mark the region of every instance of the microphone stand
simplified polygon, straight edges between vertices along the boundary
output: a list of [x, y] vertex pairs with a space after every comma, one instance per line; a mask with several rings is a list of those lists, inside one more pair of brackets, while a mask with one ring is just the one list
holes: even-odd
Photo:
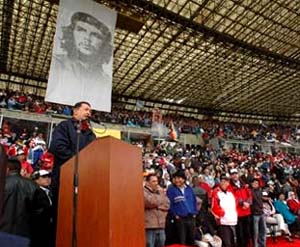
[[78, 172], [79, 160], [79, 146], [80, 142], [81, 126], [81, 120], [79, 120], [77, 125], [76, 134], [76, 149], [74, 166], [73, 183], [73, 210], [72, 233], [72, 247], [77, 247], [77, 216], [78, 200], [78, 196], [79, 176]]

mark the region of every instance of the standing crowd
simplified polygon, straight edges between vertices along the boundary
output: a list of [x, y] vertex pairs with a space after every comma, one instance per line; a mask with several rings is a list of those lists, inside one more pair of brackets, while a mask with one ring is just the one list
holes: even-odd
[[[290, 242], [299, 237], [300, 225], [300, 203], [298, 199], [300, 195], [300, 157], [275, 149], [266, 154], [254, 145], [248, 150], [231, 149], [227, 150], [221, 148], [216, 150], [208, 143], [203, 146], [184, 146], [178, 143], [170, 145], [165, 141], [152, 148], [146, 145], [143, 151], [145, 217], [146, 247], [158, 247], [176, 244], [182, 244], [187, 246], [214, 247], [246, 247], [250, 246], [259, 247], [266, 247], [266, 238], [270, 225], [275, 225], [276, 231], [282, 235]], [[73, 117], [60, 123], [54, 130], [49, 150], [47, 150], [43, 135], [39, 133], [29, 136], [27, 131], [14, 141], [8, 125], [4, 126], [0, 137], [2, 145], [8, 156], [3, 208], [0, 214], [0, 231], [30, 238], [31, 246], [55, 246], [55, 235], [60, 168], [64, 162], [76, 154], [76, 142], [79, 134], [79, 151], [96, 138], [87, 121], [92, 115], [90, 104], [86, 102], [79, 102], [74, 106]], [[28, 149], [19, 147], [19, 141], [25, 142]]]
[[210, 147], [192, 148], [187, 149], [177, 144], [172, 151], [162, 145], [158, 145], [153, 152], [145, 151], [144, 158], [144, 171], [145, 179], [144, 192], [146, 219], [146, 227], [147, 247], [158, 247], [179, 244], [187, 246], [214, 247], [232, 247], [237, 246], [246, 247], [250, 246], [259, 247], [266, 247], [266, 240], [267, 234], [275, 234], [283, 236], [288, 243], [300, 238], [300, 203], [298, 199], [300, 195], [299, 156], [290, 155], [281, 151], [275, 151], [271, 154], [266, 154], [254, 148], [246, 152], [237, 150], [214, 150]]

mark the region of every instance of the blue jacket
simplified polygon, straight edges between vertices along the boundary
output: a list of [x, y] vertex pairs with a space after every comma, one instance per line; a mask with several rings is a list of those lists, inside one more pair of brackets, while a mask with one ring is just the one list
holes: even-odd
[[275, 206], [276, 211], [282, 215], [287, 224], [293, 224], [295, 221], [297, 217], [297, 216], [292, 213], [289, 208], [287, 204], [286, 204], [280, 200], [276, 200], [274, 203], [274, 208]]
[[184, 195], [182, 192], [177, 186], [173, 185], [172, 185], [168, 188], [167, 193], [167, 195], [170, 201], [170, 209], [169, 211], [173, 217], [177, 216], [182, 217], [193, 216], [198, 214], [197, 209], [196, 198], [194, 193], [191, 187], [187, 185], [186, 186], [184, 190]]

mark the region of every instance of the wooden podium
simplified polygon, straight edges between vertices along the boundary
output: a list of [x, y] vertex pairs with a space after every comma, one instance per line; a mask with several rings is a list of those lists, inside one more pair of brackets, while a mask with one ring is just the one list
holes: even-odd
[[[139, 148], [119, 140], [112, 137], [104, 137], [96, 140], [90, 144], [79, 153], [79, 186], [78, 199], [77, 222], [77, 231], [78, 247], [145, 247], [144, 210], [142, 168], [142, 157]], [[58, 214], [58, 223], [56, 245], [58, 247], [72, 247], [72, 214], [73, 206], [72, 202], [73, 194], [73, 171], [75, 156], [62, 166], [60, 177], [60, 188]]]

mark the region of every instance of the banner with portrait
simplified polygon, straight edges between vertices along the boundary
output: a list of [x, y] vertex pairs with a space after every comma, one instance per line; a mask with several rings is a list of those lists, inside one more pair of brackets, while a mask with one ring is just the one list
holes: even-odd
[[53, 51], [45, 99], [48, 102], [52, 102], [61, 104], [72, 105], [80, 101], [88, 101], [94, 110], [111, 112], [111, 106], [112, 76], [113, 54], [113, 43], [115, 27], [117, 15], [116, 11], [110, 9], [91, 0], [60, 0]]

